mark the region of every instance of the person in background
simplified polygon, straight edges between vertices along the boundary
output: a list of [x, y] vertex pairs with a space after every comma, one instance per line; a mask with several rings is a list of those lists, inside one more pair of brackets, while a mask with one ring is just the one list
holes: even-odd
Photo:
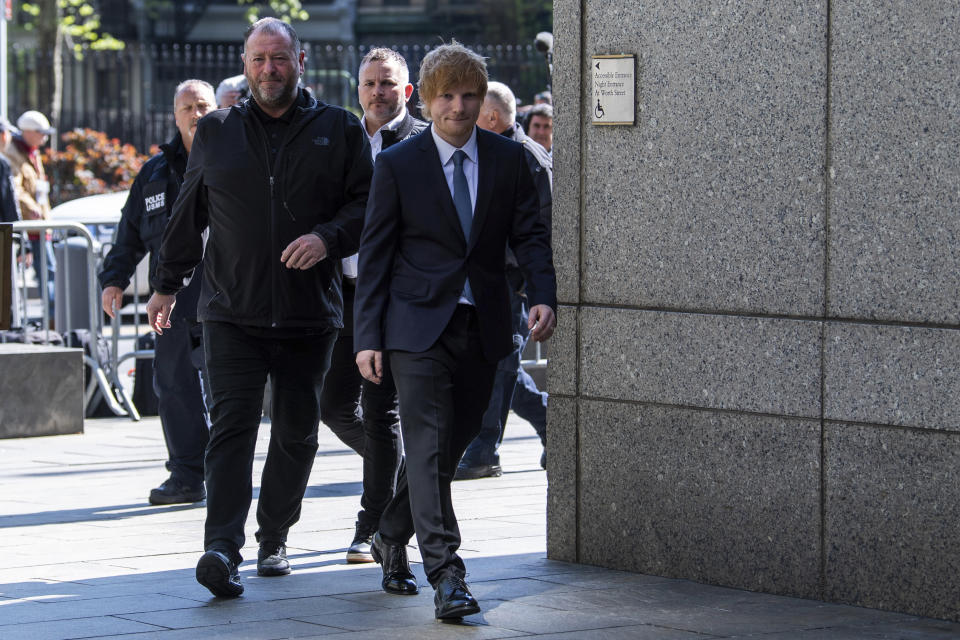
[[[22, 113], [16, 122], [21, 134], [14, 135], [4, 152], [9, 160], [13, 174], [22, 220], [46, 220], [50, 215], [50, 184], [40, 157], [40, 149], [55, 131], [43, 114], [34, 110], [29, 110]], [[56, 264], [51, 242], [41, 233], [30, 233], [29, 238], [31, 248], [33, 264], [38, 284], [42, 283], [41, 266], [45, 257], [46, 265], [48, 308], [53, 322], [53, 311]]]
[[[171, 474], [161, 485], [150, 492], [149, 502], [155, 505], [199, 502], [205, 499], [204, 478], [204, 456], [209, 437], [201, 380], [203, 365], [199, 326], [196, 319], [196, 310], [202, 276], [202, 262], [194, 272], [189, 284], [180, 293], [170, 326], [156, 340], [153, 374], [153, 386], [158, 399], [158, 411], [168, 453], [166, 468]], [[180, 189], [199, 119], [216, 108], [212, 85], [192, 78], [183, 82], [176, 88], [173, 105], [177, 133], [142, 168], [133, 183], [118, 226], [114, 243], [104, 260], [99, 280], [102, 290], [102, 308], [112, 318], [118, 313], [123, 301], [123, 293], [142, 258], [150, 252], [150, 276], [155, 276], [162, 236]]]
[[[9, 160], [0, 152], [0, 222], [15, 222], [21, 219], [19, 205], [16, 195], [16, 187], [12, 170]], [[13, 136], [17, 131], [5, 117], [0, 116], [0, 150], [4, 150], [10, 143]]]
[[[503, 438], [508, 415], [520, 375], [527, 375], [521, 365], [521, 355], [528, 339], [526, 298], [522, 273], [512, 252], [507, 251], [506, 273], [511, 295], [511, 308], [514, 322], [513, 351], [498, 363], [490, 403], [483, 415], [480, 432], [466, 450], [457, 469], [455, 481], [500, 476], [502, 472], [498, 450]], [[477, 123], [480, 128], [502, 135], [522, 144], [526, 160], [539, 200], [540, 219], [549, 231], [552, 226], [552, 161], [544, 148], [526, 135], [516, 120], [516, 101], [514, 93], [507, 85], [495, 81], [489, 83]], [[539, 410], [526, 415], [545, 447], [546, 441], [546, 407], [541, 404]]]
[[552, 155], [553, 125], [553, 107], [548, 104], [537, 104], [528, 112], [527, 119], [527, 134], [542, 146]]
[[[370, 543], [384, 509], [393, 496], [402, 453], [400, 444], [396, 389], [387, 366], [382, 383], [378, 385], [362, 378], [356, 366], [353, 348], [353, 308], [356, 288], [357, 255], [343, 259], [344, 327], [337, 339], [320, 400], [321, 420], [346, 444], [363, 456], [363, 491], [354, 536], [345, 556], [348, 563], [373, 562]], [[413, 90], [406, 61], [399, 53], [385, 47], [369, 50], [360, 63], [358, 88], [359, 100], [364, 113], [361, 120], [369, 140], [373, 158], [381, 151], [424, 130], [428, 124], [411, 116], [405, 108]]]
[[249, 95], [249, 86], [245, 76], [242, 74], [224, 79], [217, 87], [215, 92], [216, 104], [218, 108], [228, 108], [238, 103]]

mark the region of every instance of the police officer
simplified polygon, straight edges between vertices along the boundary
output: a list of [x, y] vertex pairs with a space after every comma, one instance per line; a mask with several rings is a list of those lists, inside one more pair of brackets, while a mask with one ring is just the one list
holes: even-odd
[[[205, 499], [204, 478], [204, 455], [209, 436], [201, 387], [202, 351], [199, 347], [201, 331], [196, 320], [196, 308], [200, 287], [202, 263], [194, 272], [191, 282], [181, 293], [170, 328], [157, 338], [154, 363], [154, 389], [158, 397], [159, 413], [167, 447], [169, 478], [149, 493], [150, 504], [171, 504], [197, 502]], [[150, 251], [150, 275], [155, 272], [162, 236], [179, 192], [198, 120], [216, 107], [214, 90], [208, 82], [191, 79], [180, 84], [175, 91], [174, 110], [177, 133], [161, 150], [144, 165], [134, 182], [123, 210], [114, 245], [104, 261], [103, 269], [99, 276], [104, 311], [113, 318], [122, 305], [122, 294], [142, 257]]]

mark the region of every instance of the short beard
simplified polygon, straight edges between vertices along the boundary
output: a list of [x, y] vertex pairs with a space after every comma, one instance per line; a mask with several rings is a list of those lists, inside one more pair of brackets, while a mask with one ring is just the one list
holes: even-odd
[[296, 99], [297, 95], [297, 84], [296, 80], [290, 87], [285, 85], [283, 91], [273, 97], [267, 95], [260, 87], [260, 83], [251, 83], [248, 77], [248, 83], [251, 87], [251, 91], [260, 106], [272, 109], [288, 108]]

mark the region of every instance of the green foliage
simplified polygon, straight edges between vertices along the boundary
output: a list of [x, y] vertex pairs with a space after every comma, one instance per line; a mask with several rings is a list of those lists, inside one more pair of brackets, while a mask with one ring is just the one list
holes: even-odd
[[265, 2], [257, 0], [237, 0], [241, 6], [249, 5], [245, 14], [248, 21], [252, 23], [259, 19], [262, 9], [267, 8], [278, 18], [288, 23], [296, 21], [305, 21], [309, 19], [309, 15], [303, 8], [300, 0], [269, 0]]
[[[124, 48], [124, 43], [111, 35], [100, 30], [100, 18], [93, 5], [85, 0], [39, 0], [35, 2], [22, 2], [21, 7], [23, 14], [29, 18], [24, 24], [26, 30], [40, 30], [54, 28], [61, 32], [68, 40], [76, 57], [81, 58], [84, 45], [96, 50], [114, 50]], [[57, 22], [47, 19], [51, 12], [55, 12]]]
[[55, 178], [59, 193], [56, 204], [84, 196], [128, 189], [148, 156], [139, 153], [133, 145], [120, 143], [117, 138], [108, 138], [105, 133], [89, 129], [75, 129], [60, 136], [65, 146], [62, 151], [54, 151], [49, 148], [44, 149], [42, 160], [49, 174]]

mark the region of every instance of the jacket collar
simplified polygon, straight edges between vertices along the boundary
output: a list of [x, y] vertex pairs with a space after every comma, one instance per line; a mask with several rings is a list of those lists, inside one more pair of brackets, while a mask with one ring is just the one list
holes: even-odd
[[177, 174], [182, 177], [185, 171], [188, 154], [182, 140], [181, 132], [177, 131], [170, 141], [160, 145], [160, 150], [166, 160], [167, 164], [174, 169]]
[[[470, 237], [467, 247], [468, 254], [475, 245], [488, 213], [494, 187], [496, 172], [496, 153], [490, 146], [497, 135], [475, 127], [476, 142], [478, 161], [478, 185], [477, 197]], [[459, 238], [463, 237], [459, 219], [444, 175], [439, 151], [434, 141], [433, 135], [425, 131], [416, 138], [418, 148], [423, 152], [427, 153], [430, 158], [427, 162], [433, 174], [432, 182], [443, 185], [444, 197], [441, 198], [447, 219]]]
[[[291, 106], [279, 119], [285, 119], [289, 122], [294, 122], [300, 114], [306, 111], [316, 109], [322, 104], [313, 96], [302, 88], [299, 88], [297, 97]], [[263, 119], [269, 119], [273, 117], [265, 113], [255, 101], [255, 99], [251, 96], [230, 108], [235, 109], [245, 116], [254, 116]]]

